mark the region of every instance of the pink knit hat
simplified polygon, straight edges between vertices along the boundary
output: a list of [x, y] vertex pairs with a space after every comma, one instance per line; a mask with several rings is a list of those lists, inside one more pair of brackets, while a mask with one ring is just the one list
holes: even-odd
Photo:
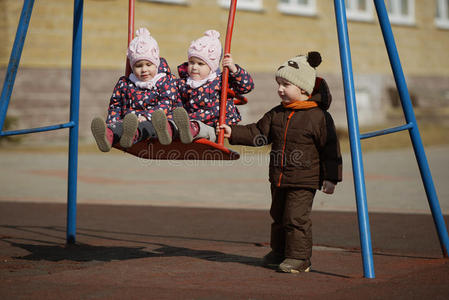
[[129, 58], [131, 67], [133, 67], [136, 62], [140, 60], [147, 60], [159, 67], [160, 62], [159, 53], [159, 49], [157, 41], [151, 36], [149, 31], [145, 28], [141, 28], [136, 31], [136, 36], [131, 42], [128, 48], [127, 53], [127, 57]]
[[197, 57], [203, 60], [210, 67], [212, 72], [214, 72], [218, 69], [222, 54], [222, 49], [220, 41], [219, 42], [220, 34], [215, 30], [207, 30], [201, 38], [193, 41], [192, 42], [188, 50], [188, 58]]

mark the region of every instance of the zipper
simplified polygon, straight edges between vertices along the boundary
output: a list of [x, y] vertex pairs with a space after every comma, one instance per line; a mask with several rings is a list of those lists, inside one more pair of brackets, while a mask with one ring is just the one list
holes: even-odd
[[284, 157], [286, 144], [286, 140], [288, 128], [290, 121], [292, 117], [295, 112], [296, 111], [292, 111], [289, 115], [287, 119], [287, 121], [285, 130], [284, 135], [284, 142], [282, 151], [281, 162], [281, 171], [279, 177], [278, 183], [278, 187], [280, 187], [281, 182], [282, 178], [283, 175], [282, 170], [284, 166]]

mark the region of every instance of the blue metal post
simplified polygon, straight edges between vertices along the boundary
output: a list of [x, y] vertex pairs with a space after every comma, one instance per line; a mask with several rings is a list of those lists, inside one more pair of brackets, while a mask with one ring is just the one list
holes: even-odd
[[384, 1], [382, 0], [374, 0], [375, 5], [381, 28], [395, 80], [398, 90], [401, 102], [402, 108], [404, 112], [407, 123], [413, 125], [409, 130], [409, 132], [412, 143], [427, 197], [439, 238], [444, 257], [448, 257], [449, 243], [449, 238], [445, 222], [443, 218], [438, 199], [424, 149], [413, 109], [402, 68], [388, 16]]
[[356, 104], [355, 97], [351, 55], [350, 50], [345, 7], [344, 0], [334, 0], [336, 21], [339, 43], [340, 55], [344, 87], [348, 125], [352, 162], [356, 199], [359, 227], [359, 232], [362, 254], [364, 273], [365, 278], [375, 278], [373, 262], [373, 258], [370, 231], [364, 175], [362, 156], [360, 142], [360, 137]]
[[0, 100], [0, 132], [2, 131], [8, 108], [14, 84], [17, 71], [19, 65], [22, 52], [34, 4], [34, 0], [25, 0], [23, 5], [21, 14], [9, 62]]
[[82, 39], [83, 7], [83, 0], [75, 0], [74, 3], [73, 35], [72, 54], [71, 87], [70, 110], [70, 122], [74, 122], [76, 125], [70, 128], [69, 141], [68, 181], [68, 194], [67, 217], [67, 243], [72, 244], [76, 242], [76, 208], [77, 186], [78, 145], [79, 121], [79, 107], [80, 85], [81, 61]]

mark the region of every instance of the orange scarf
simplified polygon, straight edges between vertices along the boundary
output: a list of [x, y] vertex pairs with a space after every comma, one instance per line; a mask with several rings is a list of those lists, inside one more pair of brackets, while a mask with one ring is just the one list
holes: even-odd
[[315, 107], [319, 106], [318, 105], [315, 101], [295, 101], [287, 104], [283, 102], [281, 102], [282, 104], [285, 108], [294, 109], [307, 109]]

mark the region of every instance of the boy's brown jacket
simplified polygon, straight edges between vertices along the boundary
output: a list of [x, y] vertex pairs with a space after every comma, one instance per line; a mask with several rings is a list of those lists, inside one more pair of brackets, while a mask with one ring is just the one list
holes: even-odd
[[310, 100], [318, 102], [319, 107], [301, 110], [294, 110], [285, 108], [281, 105], [275, 107], [268, 112], [256, 123], [245, 125], [232, 125], [232, 137], [228, 140], [232, 144], [236, 144], [252, 146], [272, 145], [270, 156], [269, 179], [271, 183], [278, 187], [299, 187], [320, 189], [323, 181], [327, 180], [336, 183], [342, 180], [342, 160], [337, 136], [333, 120], [330, 114], [326, 111], [329, 107], [331, 102], [331, 96], [326, 82], [318, 77], [316, 87]]

